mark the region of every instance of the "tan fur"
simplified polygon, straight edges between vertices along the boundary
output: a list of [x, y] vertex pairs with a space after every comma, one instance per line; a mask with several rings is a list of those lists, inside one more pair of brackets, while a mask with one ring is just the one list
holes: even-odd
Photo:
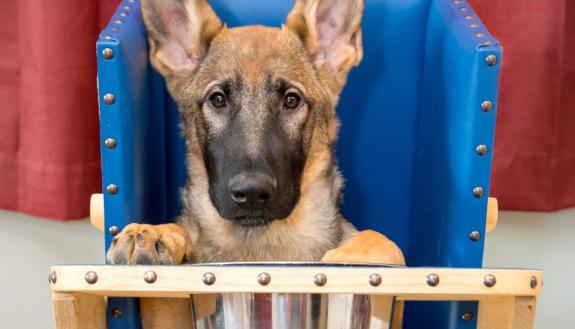
[[[355, 228], [341, 216], [338, 206], [343, 180], [336, 166], [333, 151], [339, 127], [335, 106], [350, 69], [359, 64], [362, 56], [361, 29], [362, 0], [336, 1], [336, 28], [316, 18], [331, 10], [324, 0], [297, 0], [284, 26], [280, 29], [257, 26], [230, 28], [224, 27], [205, 0], [142, 0], [143, 12], [150, 39], [150, 57], [152, 64], [166, 79], [167, 87], [179, 106], [185, 130], [188, 182], [182, 190], [183, 211], [176, 224], [155, 225], [130, 224], [117, 236], [108, 253], [108, 262], [133, 264], [142, 262], [178, 264], [190, 262], [265, 261], [317, 261], [374, 262], [404, 264], [403, 255], [397, 246], [383, 235], [372, 231], [357, 232]], [[246, 86], [245, 97], [261, 97], [265, 79], [286, 79], [296, 86], [314, 106], [313, 110], [305, 106], [285, 124], [289, 133], [302, 138], [306, 157], [301, 179], [299, 200], [288, 217], [263, 226], [246, 228], [220, 217], [209, 196], [209, 181], [202, 146], [205, 141], [221, 132], [221, 122], [197, 103], [217, 79], [231, 78], [240, 74]], [[181, 319], [189, 316], [189, 301], [146, 299], [141, 302], [144, 328], [192, 328], [190, 321]], [[264, 142], [256, 129], [265, 112], [252, 111], [240, 114], [239, 120], [251, 121], [254, 128], [246, 139], [254, 151]], [[173, 17], [166, 18], [171, 9], [186, 8]], [[163, 7], [168, 3], [174, 7]]]

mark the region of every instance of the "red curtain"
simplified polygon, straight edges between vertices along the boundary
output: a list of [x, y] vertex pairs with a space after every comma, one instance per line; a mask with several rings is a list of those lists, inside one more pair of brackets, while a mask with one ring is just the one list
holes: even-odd
[[0, 102], [0, 208], [22, 211], [27, 213], [59, 219], [80, 218], [88, 214], [88, 202], [90, 194], [100, 189], [100, 173], [98, 119], [96, 81], [95, 43], [98, 33], [115, 9], [118, 0], [54, 0], [48, 1], [20, 0], [16, 1], [0, 1]]
[[575, 206], [575, 0], [470, 0], [472, 5], [489, 30], [503, 45], [503, 59], [500, 86], [500, 93], [495, 143], [491, 194], [499, 199], [501, 208], [517, 210], [553, 210]]

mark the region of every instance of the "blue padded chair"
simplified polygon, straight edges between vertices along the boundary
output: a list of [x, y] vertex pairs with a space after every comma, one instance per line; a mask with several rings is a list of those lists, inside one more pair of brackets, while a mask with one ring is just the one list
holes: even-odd
[[[338, 107], [342, 123], [338, 152], [339, 163], [346, 179], [345, 200], [342, 213], [360, 229], [371, 228], [386, 234], [404, 250], [409, 266], [481, 267], [488, 195], [501, 49], [465, 0], [367, 0], [363, 26], [365, 54], [362, 64], [352, 71]], [[120, 228], [133, 221], [159, 223], [175, 218], [180, 210], [178, 190], [185, 180], [184, 146], [179, 134], [177, 108], [166, 92], [163, 79], [149, 67], [146, 34], [137, 0], [126, 0], [121, 5], [97, 43], [103, 173], [106, 227], [116, 226]], [[268, 1], [246, 0], [212, 0], [212, 5], [220, 17], [230, 26], [253, 24], [280, 26], [293, 4], [293, 0]], [[466, 311], [477, 312], [477, 304], [473, 302], [411, 302], [406, 309], [405, 328], [476, 328], [475, 319], [465, 321], [461, 315]], [[109, 328], [139, 329], [137, 300], [110, 298], [109, 309], [122, 309], [123, 317], [109, 316]], [[112, 239], [106, 230], [106, 249]], [[470, 239], [470, 232], [475, 232], [474, 239]]]

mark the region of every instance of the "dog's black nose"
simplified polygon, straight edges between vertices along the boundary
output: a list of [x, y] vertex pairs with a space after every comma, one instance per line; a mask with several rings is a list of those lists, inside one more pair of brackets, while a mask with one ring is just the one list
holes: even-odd
[[229, 181], [229, 186], [231, 199], [238, 205], [246, 209], [256, 209], [262, 207], [271, 199], [273, 199], [276, 188], [276, 181], [270, 176], [265, 174], [251, 173], [243, 173], [232, 177]]

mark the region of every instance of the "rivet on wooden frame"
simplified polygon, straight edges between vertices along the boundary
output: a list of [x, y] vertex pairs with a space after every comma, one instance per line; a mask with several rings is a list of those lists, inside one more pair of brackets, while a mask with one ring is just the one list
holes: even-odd
[[95, 284], [98, 280], [98, 276], [96, 272], [92, 271], [88, 271], [85, 275], [85, 281], [89, 284]]
[[216, 278], [214, 274], [210, 272], [207, 272], [203, 274], [202, 278], [202, 282], [207, 285], [212, 285], [215, 283], [216, 279]]
[[314, 283], [318, 286], [324, 286], [327, 282], [327, 277], [326, 275], [322, 273], [319, 273], [314, 276]]
[[496, 280], [495, 276], [491, 274], [488, 274], [484, 277], [483, 282], [485, 286], [490, 288], [494, 286], [496, 284]]
[[435, 273], [432, 273], [426, 276], [426, 282], [429, 286], [434, 287], [438, 285], [440, 281], [440, 280], [439, 276]]
[[271, 281], [271, 277], [268, 273], [264, 272], [262, 272], [257, 276], [257, 280], [259, 284], [264, 286], [268, 285]]
[[52, 271], [49, 276], [49, 282], [53, 284], [55, 284], [57, 281], [57, 275], [55, 271]]
[[157, 274], [153, 271], [149, 270], [144, 273], [143, 278], [145, 282], [150, 284], [154, 283], [157, 279]]
[[375, 287], [379, 286], [382, 282], [382, 278], [380, 274], [374, 273], [369, 276], [368, 281], [370, 285]]

